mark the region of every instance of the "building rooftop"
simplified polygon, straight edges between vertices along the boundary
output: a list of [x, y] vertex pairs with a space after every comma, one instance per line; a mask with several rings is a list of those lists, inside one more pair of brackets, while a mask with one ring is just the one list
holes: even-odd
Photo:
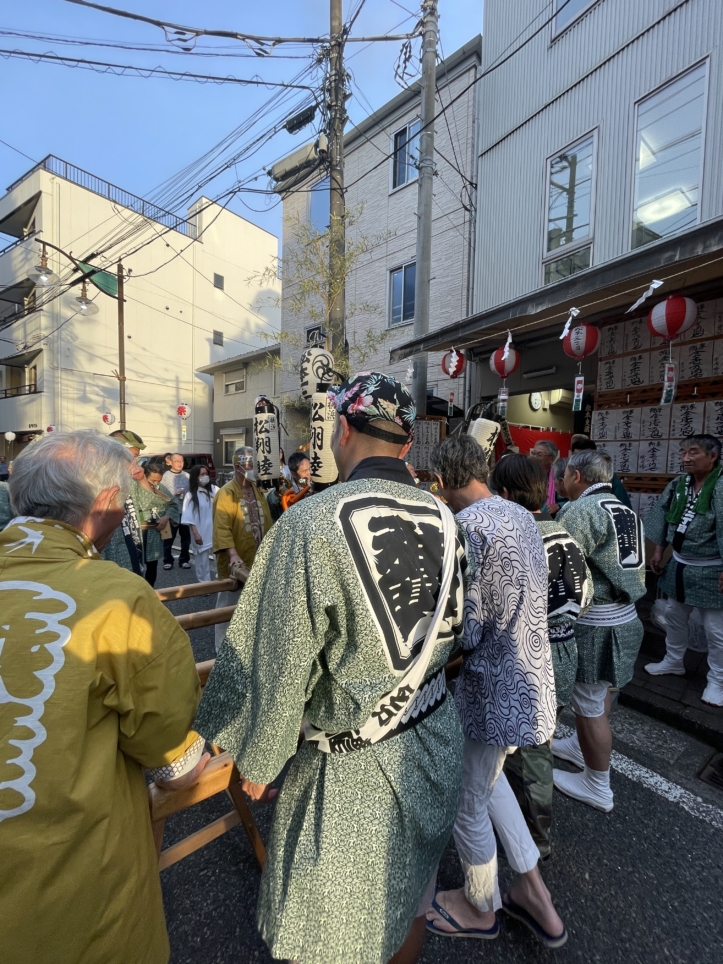
[[230, 370], [239, 365], [248, 362], [266, 355], [280, 354], [280, 343], [276, 343], [241, 354], [226, 358], [207, 366], [195, 369], [199, 373], [211, 375], [215, 373]]

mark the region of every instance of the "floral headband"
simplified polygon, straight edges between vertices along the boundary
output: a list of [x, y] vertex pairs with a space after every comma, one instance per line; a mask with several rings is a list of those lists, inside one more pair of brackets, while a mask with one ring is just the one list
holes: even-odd
[[413, 439], [416, 410], [411, 394], [403, 385], [391, 376], [376, 372], [359, 372], [345, 381], [339, 387], [328, 390], [328, 396], [340, 415], [344, 415], [352, 426], [361, 432], [396, 444], [400, 444], [400, 436], [370, 425], [371, 421], [386, 420], [395, 423], [405, 431], [409, 440]]

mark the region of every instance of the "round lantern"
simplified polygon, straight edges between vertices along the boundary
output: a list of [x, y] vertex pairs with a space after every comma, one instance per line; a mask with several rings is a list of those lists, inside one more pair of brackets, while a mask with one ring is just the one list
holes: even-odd
[[501, 430], [499, 423], [483, 418], [479, 418], [472, 421], [469, 427], [468, 434], [477, 441], [483, 450], [488, 461], [490, 460], [493, 452], [496, 440]]
[[313, 346], [306, 349], [301, 356], [299, 370], [301, 394], [306, 399], [311, 399], [312, 395], [318, 391], [320, 385], [329, 385], [333, 381], [334, 373], [333, 369], [334, 363], [332, 355], [323, 348]]
[[115, 420], [115, 416], [109, 412], [105, 412], [102, 416], [103, 423], [110, 426], [110, 425], [114, 424]]
[[11, 442], [15, 440], [16, 436], [15, 432], [9, 431], [4, 434], [5, 441]]
[[443, 373], [453, 379], [459, 377], [464, 371], [466, 364], [466, 360], [464, 355], [453, 348], [442, 357], [441, 366]]
[[177, 406], [176, 412], [178, 416], [183, 420], [187, 419], [190, 415], [191, 411], [191, 407], [186, 403], [182, 403]]
[[654, 306], [648, 315], [647, 324], [651, 333], [655, 336], [670, 340], [674, 339], [692, 327], [698, 316], [698, 306], [693, 300], [679, 295], [671, 295], [664, 301]]
[[583, 323], [571, 329], [563, 340], [563, 350], [570, 357], [580, 361], [597, 351], [600, 339], [599, 329]]
[[497, 374], [500, 378], [504, 379], [516, 371], [520, 363], [520, 355], [511, 345], [508, 350], [507, 358], [503, 358], [504, 351], [504, 347], [498, 348], [490, 357], [490, 367], [493, 373]]

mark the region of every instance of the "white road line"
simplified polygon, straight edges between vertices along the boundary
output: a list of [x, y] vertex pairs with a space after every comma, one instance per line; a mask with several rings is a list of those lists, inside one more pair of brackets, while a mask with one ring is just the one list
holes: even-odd
[[[644, 786], [668, 801], [678, 805], [691, 815], [708, 823], [716, 829], [723, 830], [723, 810], [704, 802], [694, 794], [625, 756], [613, 750], [611, 760], [611, 767], [631, 780]], [[555, 736], [564, 737], [572, 735], [573, 729], [559, 723]]]

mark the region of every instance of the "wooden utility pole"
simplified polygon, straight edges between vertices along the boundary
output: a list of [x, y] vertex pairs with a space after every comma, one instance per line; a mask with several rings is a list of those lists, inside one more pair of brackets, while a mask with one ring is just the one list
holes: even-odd
[[329, 229], [329, 282], [332, 295], [329, 317], [329, 330], [327, 344], [332, 352], [340, 356], [346, 349], [344, 276], [345, 238], [345, 209], [343, 147], [344, 126], [346, 121], [345, 98], [346, 89], [343, 58], [344, 42], [342, 12], [342, 0], [330, 0], [330, 49], [328, 103], [328, 127], [330, 220]]
[[[437, 45], [438, 41], [438, 0], [422, 0], [423, 26], [422, 75], [421, 88], [421, 131], [419, 145], [418, 176], [418, 194], [414, 326], [414, 339], [420, 338], [427, 334], [429, 329], [429, 301], [431, 266], [434, 157], [434, 129]], [[427, 352], [422, 352], [413, 358], [413, 395], [418, 415], [425, 415], [427, 404]]]
[[119, 367], [117, 375], [119, 383], [119, 414], [120, 430], [126, 430], [126, 394], [125, 385], [126, 379], [125, 370], [124, 297], [124, 288], [123, 267], [120, 259], [117, 266], [118, 304], [118, 347]]

